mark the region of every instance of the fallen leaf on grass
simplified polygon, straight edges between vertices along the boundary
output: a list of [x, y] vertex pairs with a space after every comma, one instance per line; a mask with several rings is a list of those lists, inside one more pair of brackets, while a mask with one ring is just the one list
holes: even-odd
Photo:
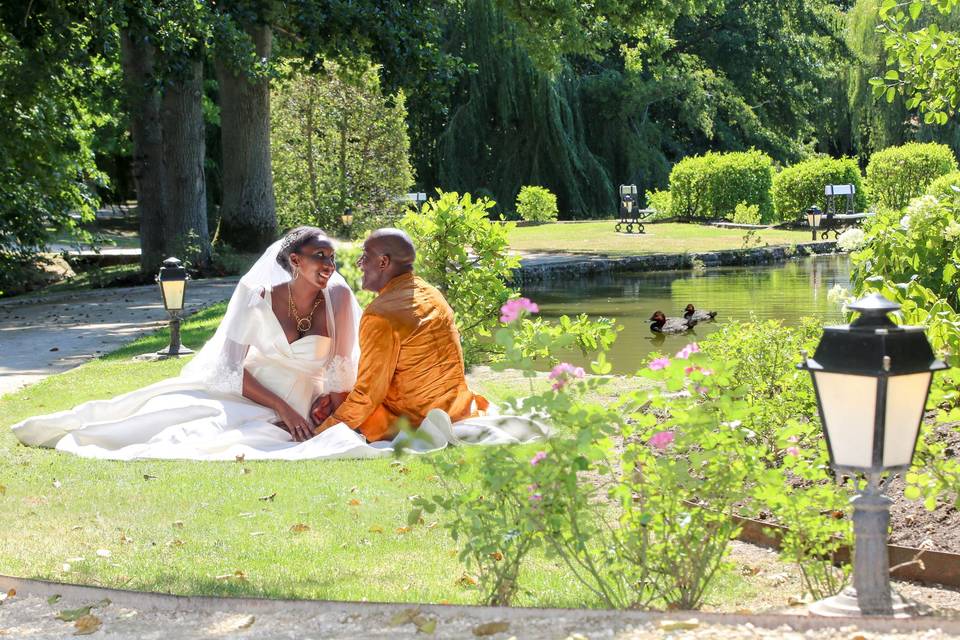
[[55, 617], [60, 620], [67, 622], [73, 622], [90, 613], [90, 612], [94, 605], [88, 605], [74, 609], [61, 610]]
[[157, 476], [150, 474], [143, 474], [143, 479], [147, 481], [157, 479]]
[[361, 505], [361, 501], [358, 499], [354, 498], [350, 500], [348, 504], [351, 506], [357, 506]]
[[494, 560], [495, 561], [499, 561], [503, 560], [503, 555], [500, 551], [496, 551], [489, 554], [490, 558]]
[[411, 530], [409, 529], [411, 528], [403, 526], [405, 527], [400, 527], [396, 528], [396, 533], [402, 535], [407, 533]]
[[121, 544], [129, 544], [133, 542], [134, 542], [133, 539], [128, 537], [125, 533], [121, 531], [120, 538], [120, 540], [119, 540]]
[[297, 523], [290, 528], [290, 531], [294, 533], [302, 533], [310, 530], [309, 526], [303, 523]]
[[697, 618], [692, 618], [685, 620], [661, 620], [658, 625], [660, 630], [669, 631], [697, 629], [700, 624]]
[[0, 485], [0, 496], [1, 496], [5, 495], [6, 491], [6, 486], [4, 485]]
[[75, 531], [82, 530], [84, 526], [80, 525], [76, 525], [72, 527], [71, 526], [71, 531]]
[[172, 522], [172, 526], [175, 528], [183, 528], [184, 526], [184, 522], [180, 520], [179, 520]]
[[277, 492], [274, 492], [268, 495], [259, 497], [258, 500], [263, 501], [273, 501], [277, 494]]
[[259, 531], [255, 531], [250, 533], [250, 534], [252, 537], [256, 537], [260, 536], [265, 535], [265, 532]]
[[86, 635], [91, 634], [99, 630], [102, 625], [102, 621], [97, 616], [90, 614], [81, 617], [75, 621], [74, 625], [77, 630], [73, 635]]
[[216, 576], [215, 577], [216, 580], [222, 580], [235, 579], [239, 581], [246, 581], [247, 577], [244, 571], [240, 570], [236, 570], [233, 574], [224, 574]]
[[169, 547], [180, 547], [184, 545], [185, 544], [183, 540], [177, 539], [173, 539], [167, 543], [168, 548]]
[[459, 586], [467, 587], [478, 586], [478, 580], [474, 577], [464, 572], [455, 582]]
[[481, 624], [473, 628], [472, 633], [476, 636], [487, 636], [505, 632], [509, 629], [509, 622], [503, 621], [495, 621], [497, 622], [492, 622]]
[[373, 525], [369, 528], [369, 532], [374, 533], [382, 533], [385, 531], [384, 530], [381, 526], [377, 525]]
[[54, 595], [49, 596], [47, 600], [48, 604], [51, 605], [56, 604], [61, 598], [62, 597], [58, 594], [54, 594]]

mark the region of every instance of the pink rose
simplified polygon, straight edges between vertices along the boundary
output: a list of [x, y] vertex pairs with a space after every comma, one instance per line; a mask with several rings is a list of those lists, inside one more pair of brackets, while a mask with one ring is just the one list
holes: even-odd
[[663, 450], [667, 448], [670, 444], [674, 442], [675, 436], [673, 432], [669, 431], [662, 431], [655, 434], [649, 439], [648, 444], [656, 449]]
[[669, 359], [665, 357], [653, 359], [649, 364], [649, 369], [654, 371], [663, 369], [667, 367], [670, 363]]
[[539, 313], [539, 306], [526, 298], [518, 298], [507, 301], [501, 308], [501, 314], [500, 321], [506, 324], [513, 322], [519, 318], [524, 311], [531, 313]]
[[687, 359], [691, 354], [696, 353], [700, 351], [699, 347], [697, 343], [690, 343], [678, 352], [675, 357], [682, 359]]
[[574, 379], [582, 379], [585, 375], [583, 367], [576, 367], [568, 363], [560, 363], [553, 368], [547, 378], [555, 381], [552, 386], [553, 390], [558, 390], [564, 387], [566, 384]]

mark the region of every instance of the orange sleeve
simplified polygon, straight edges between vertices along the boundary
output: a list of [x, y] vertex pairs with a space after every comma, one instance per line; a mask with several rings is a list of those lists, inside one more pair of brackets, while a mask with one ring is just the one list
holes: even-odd
[[390, 322], [386, 318], [366, 313], [361, 319], [359, 329], [359, 339], [360, 353], [357, 382], [353, 389], [338, 409], [316, 429], [318, 433], [341, 422], [346, 424], [353, 429], [358, 429], [377, 409], [382, 403], [387, 394], [392, 377], [396, 368], [400, 346], [400, 341]]

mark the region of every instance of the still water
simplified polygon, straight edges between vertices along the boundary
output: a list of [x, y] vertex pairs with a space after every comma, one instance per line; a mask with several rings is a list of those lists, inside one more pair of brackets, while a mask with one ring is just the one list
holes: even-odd
[[[836, 285], [849, 289], [850, 262], [848, 255], [826, 255], [763, 266], [713, 268], [700, 273], [684, 271], [605, 274], [589, 278], [557, 279], [524, 287], [523, 294], [539, 304], [542, 317], [553, 318], [565, 314], [573, 316], [582, 313], [616, 319], [623, 328], [609, 356], [615, 373], [630, 373], [642, 366], [650, 352], [674, 353], [688, 342], [702, 339], [716, 329], [720, 323], [732, 320], [777, 319], [788, 325], [797, 324], [802, 317], [816, 317], [828, 324], [844, 321], [839, 305], [828, 300], [828, 291]], [[689, 334], [677, 336], [656, 335], [650, 331], [648, 320], [655, 310], [661, 310], [668, 316], [682, 316], [683, 309], [691, 302], [699, 310], [718, 311], [715, 322], [700, 323]], [[585, 365], [587, 360], [570, 357], [570, 361]]]

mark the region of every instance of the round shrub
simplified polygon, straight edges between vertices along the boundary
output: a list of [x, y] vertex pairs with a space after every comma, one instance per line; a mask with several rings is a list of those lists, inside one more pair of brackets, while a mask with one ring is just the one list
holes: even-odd
[[744, 203], [739, 203], [735, 208], [733, 218], [733, 222], [739, 224], [749, 224], [756, 225], [761, 223], [761, 217], [759, 211], [759, 207], [756, 205], [748, 205]]
[[806, 209], [814, 204], [824, 211], [828, 210], [824, 187], [833, 184], [853, 184], [855, 188], [854, 207], [857, 212], [866, 211], [867, 201], [859, 168], [855, 160], [848, 158], [835, 159], [831, 158], [816, 158], [801, 162], [780, 171], [773, 179], [772, 197], [777, 220], [793, 220], [801, 218]]
[[953, 197], [960, 191], [960, 171], [956, 171], [940, 177], [932, 181], [927, 187], [925, 191], [925, 195], [932, 195], [938, 198]]
[[547, 189], [540, 186], [522, 186], [516, 201], [516, 208], [521, 220], [535, 222], [548, 222], [557, 221], [558, 213], [556, 196]]
[[685, 158], [674, 166], [670, 175], [671, 215], [679, 218], [692, 219], [732, 219], [737, 205], [741, 203], [758, 206], [762, 221], [767, 221], [773, 218], [773, 208], [770, 193], [773, 171], [771, 158], [760, 151], [753, 150], [746, 152], [720, 153], [709, 152], [705, 155]]
[[657, 212], [650, 217], [651, 220], [655, 220], [667, 218], [671, 215], [671, 198], [669, 190], [659, 190], [651, 191], [647, 190], [645, 195], [647, 206]]
[[951, 149], [945, 145], [934, 143], [910, 143], [897, 147], [889, 147], [872, 155], [866, 168], [867, 182], [873, 204], [884, 208], [900, 209], [906, 206], [912, 198], [923, 195], [927, 186], [935, 179], [958, 170], [957, 161]]

